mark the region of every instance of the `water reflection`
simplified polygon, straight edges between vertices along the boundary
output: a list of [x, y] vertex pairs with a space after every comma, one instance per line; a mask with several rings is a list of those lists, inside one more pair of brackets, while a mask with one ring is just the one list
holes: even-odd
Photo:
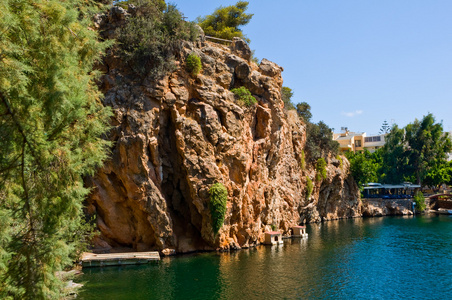
[[[159, 264], [136, 267], [108, 268], [87, 270], [82, 280], [87, 281], [85, 292], [81, 295], [82, 299], [284, 299], [369, 299], [388, 299], [405, 297], [408, 286], [413, 299], [431, 298], [433, 294], [440, 299], [452, 299], [451, 279], [452, 275], [452, 218], [442, 217], [412, 217], [408, 218], [381, 218], [342, 220], [307, 226], [308, 239], [299, 238], [286, 240], [282, 246], [262, 246], [229, 253], [205, 253], [164, 259]], [[412, 285], [413, 279], [423, 284]]]

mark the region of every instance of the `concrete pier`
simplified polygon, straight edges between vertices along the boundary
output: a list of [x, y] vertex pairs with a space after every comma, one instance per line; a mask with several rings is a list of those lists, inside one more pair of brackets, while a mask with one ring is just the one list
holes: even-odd
[[129, 265], [140, 264], [144, 264], [148, 263], [152, 261], [160, 261], [160, 256], [158, 252], [129, 252], [127, 253], [117, 253], [103, 254], [87, 253], [83, 253], [81, 260], [82, 267], [93, 267], [114, 266]]

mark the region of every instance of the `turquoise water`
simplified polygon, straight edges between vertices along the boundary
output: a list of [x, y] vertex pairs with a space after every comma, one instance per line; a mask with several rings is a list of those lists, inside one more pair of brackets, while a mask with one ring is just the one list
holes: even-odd
[[205, 253], [166, 258], [158, 263], [143, 266], [113, 267], [83, 270], [85, 274], [78, 280], [85, 282], [84, 291], [78, 296], [82, 299], [402, 299], [452, 299], [452, 217], [446, 216], [422, 217], [392, 217], [344, 220], [308, 225], [309, 238], [288, 240], [282, 246], [265, 246], [228, 253]]

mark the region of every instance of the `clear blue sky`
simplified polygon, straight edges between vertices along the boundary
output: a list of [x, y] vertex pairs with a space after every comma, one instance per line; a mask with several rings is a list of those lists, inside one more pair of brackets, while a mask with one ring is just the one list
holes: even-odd
[[[305, 101], [311, 104], [314, 122], [322, 120], [337, 131], [346, 126], [352, 131], [378, 133], [384, 120], [403, 126], [430, 112], [435, 116], [438, 122], [442, 121], [445, 131], [452, 131], [452, 0], [279, 0], [251, 0], [247, 12], [255, 14], [250, 23], [241, 29], [251, 40], [251, 47], [259, 59], [266, 58], [282, 66], [284, 83], [294, 91], [294, 103]], [[212, 13], [216, 7], [232, 5], [238, 1], [196, 0], [168, 0], [180, 9], [189, 20]]]

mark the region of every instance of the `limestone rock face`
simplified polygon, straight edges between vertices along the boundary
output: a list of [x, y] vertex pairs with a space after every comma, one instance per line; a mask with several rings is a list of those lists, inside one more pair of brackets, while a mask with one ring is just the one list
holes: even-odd
[[[358, 187], [349, 173], [349, 162], [342, 156], [343, 164], [338, 164], [335, 159], [331, 159], [331, 163], [327, 166], [327, 178], [320, 183], [316, 183], [311, 204], [302, 209], [301, 213], [302, 217], [308, 222], [317, 222], [352, 217], [358, 217], [362, 216], [361, 210], [362, 210]], [[315, 179], [315, 171], [311, 176]]]
[[[86, 181], [93, 191], [88, 201], [87, 212], [95, 216], [101, 234], [96, 243], [103, 247], [132, 247], [137, 250], [174, 249], [178, 252], [219, 249], [237, 249], [255, 245], [263, 241], [265, 231], [275, 227], [289, 235], [290, 227], [301, 223], [357, 216], [361, 214], [358, 188], [350, 176], [346, 159], [343, 165], [328, 163], [328, 179], [318, 182], [310, 199], [306, 199], [306, 177], [314, 178], [315, 171], [311, 165], [301, 170], [300, 163], [306, 139], [305, 127], [294, 111], [285, 111], [280, 92], [282, 86], [281, 67], [265, 59], [259, 66], [250, 61], [251, 51], [245, 42], [236, 38], [230, 47], [200, 40], [194, 43], [183, 42], [173, 73], [159, 80], [133, 75], [112, 51], [107, 56], [101, 69], [105, 71], [100, 85], [105, 95], [104, 104], [112, 107], [114, 114], [109, 139], [113, 142], [111, 157], [97, 174]], [[209, 203], [209, 189], [215, 182], [222, 182], [228, 191], [227, 211], [223, 227], [215, 237], [213, 232]], [[244, 85], [258, 101], [254, 107], [242, 107], [237, 103], [230, 89]], [[203, 71], [194, 77], [185, 70], [185, 57], [194, 52], [202, 59]], [[107, 34], [114, 32], [108, 18], [101, 18]], [[123, 20], [116, 9], [112, 18]]]
[[362, 211], [363, 216], [374, 217], [390, 215], [413, 215], [411, 205], [411, 201], [407, 200], [386, 199], [382, 199], [374, 200], [368, 199], [364, 201], [363, 200]]

